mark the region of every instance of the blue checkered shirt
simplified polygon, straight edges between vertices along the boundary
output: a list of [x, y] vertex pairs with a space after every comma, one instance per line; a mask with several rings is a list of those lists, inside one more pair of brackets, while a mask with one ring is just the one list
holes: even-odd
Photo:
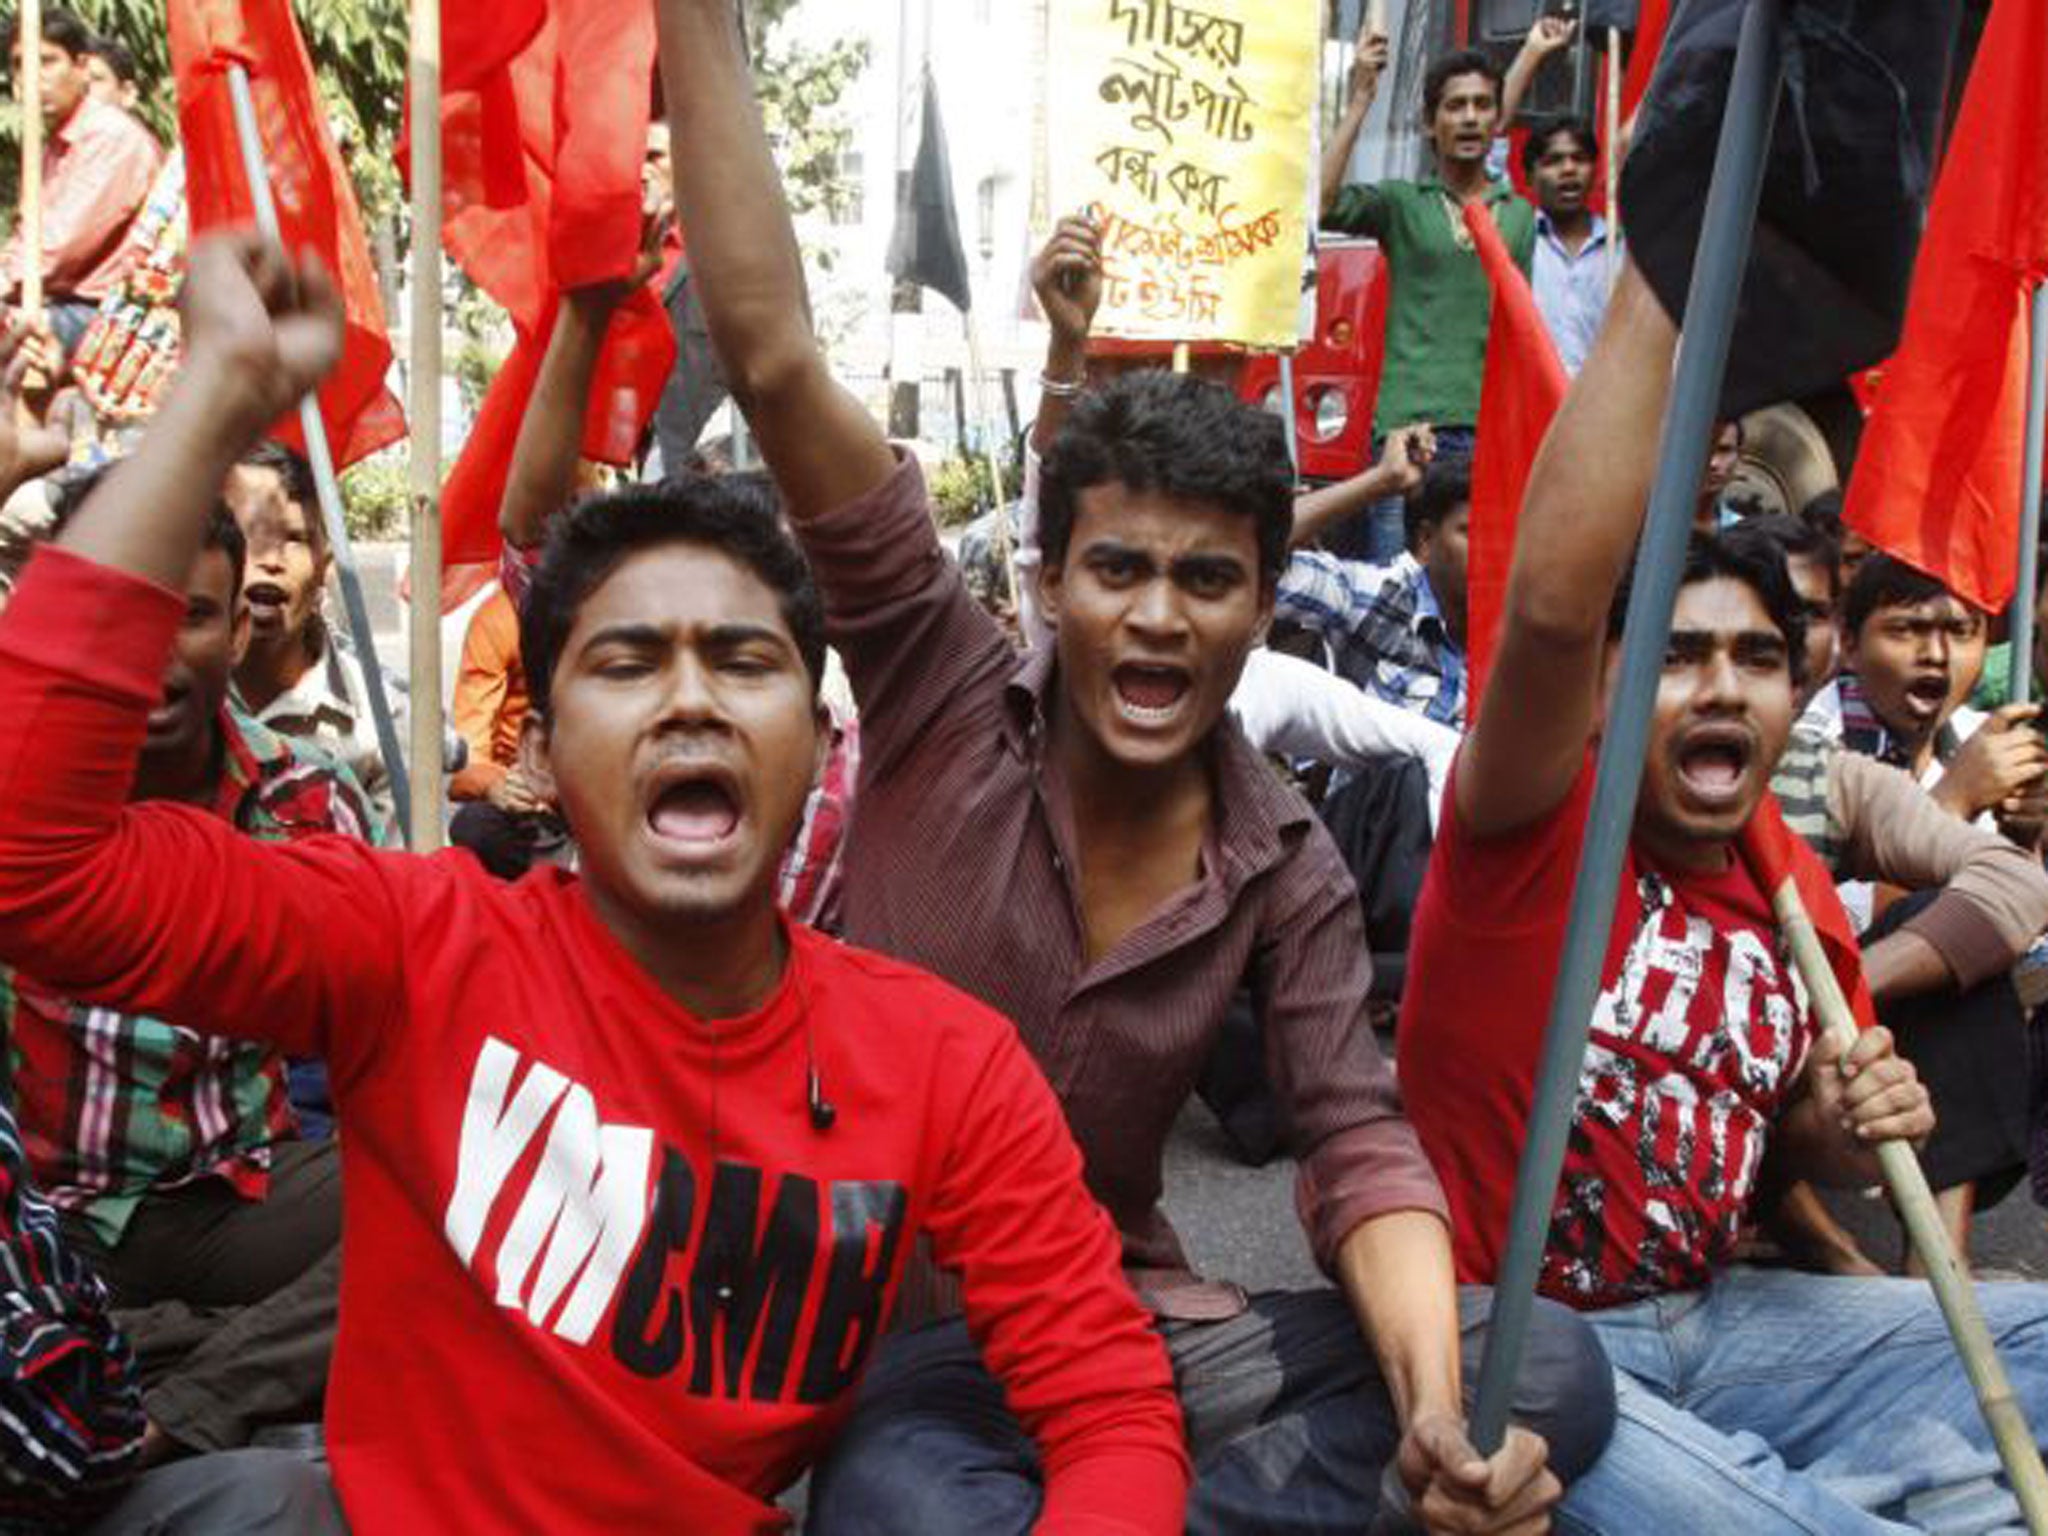
[[1389, 703], [1462, 731], [1466, 724], [1466, 665], [1462, 649], [1451, 640], [1441, 608], [1423, 567], [1407, 553], [1384, 566], [1344, 559], [1321, 550], [1300, 550], [1293, 555], [1279, 585], [1276, 616], [1321, 634], [1331, 648], [1335, 670], [1354, 684]]

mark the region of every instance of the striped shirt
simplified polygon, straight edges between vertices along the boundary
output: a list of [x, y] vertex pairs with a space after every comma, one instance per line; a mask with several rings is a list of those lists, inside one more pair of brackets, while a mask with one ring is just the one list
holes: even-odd
[[[281, 1054], [269, 1047], [228, 1039], [176, 1024], [90, 1005], [28, 975], [0, 970], [0, 1024], [9, 1040], [14, 1102], [37, 1183], [56, 1207], [81, 1213], [105, 1243], [115, 1245], [146, 1194], [217, 1176], [247, 1200], [266, 1194], [272, 1143], [298, 1134]], [[376, 823], [350, 770], [307, 744], [280, 735], [246, 717], [223, 711], [224, 771], [209, 810], [261, 841], [291, 841], [326, 832], [372, 841]], [[195, 893], [195, 921], [204, 921], [204, 893]]]
[[1466, 668], [1463, 648], [1452, 640], [1440, 603], [1421, 564], [1405, 553], [1383, 566], [1345, 559], [1320, 549], [1295, 551], [1279, 583], [1275, 615], [1321, 634], [1331, 648], [1334, 669], [1352, 683], [1387, 702], [1461, 731], [1466, 717]]
[[0, 1336], [0, 1523], [0, 1530], [23, 1532], [74, 1530], [97, 1497], [110, 1493], [132, 1474], [145, 1422], [128, 1346], [114, 1325], [103, 1285], [63, 1244], [56, 1214], [29, 1184], [23, 1147], [11, 1111], [0, 1101]]

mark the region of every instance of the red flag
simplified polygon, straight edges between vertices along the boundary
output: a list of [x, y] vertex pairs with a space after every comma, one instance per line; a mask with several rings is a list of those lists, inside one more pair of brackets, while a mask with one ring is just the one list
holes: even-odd
[[[643, 207], [642, 182], [655, 53], [653, 9], [601, 0], [550, 0], [538, 28], [514, 57], [443, 99], [445, 246], [464, 271], [510, 314], [519, 338], [453, 470], [443, 496], [445, 558], [450, 564], [496, 560], [497, 516], [511, 454], [562, 290], [625, 277], [638, 259]], [[600, 359], [582, 443], [585, 456], [612, 464], [629, 463], [673, 367], [676, 343], [654, 291], [644, 287], [618, 309]], [[486, 27], [498, 0], [444, 0], [444, 17]]]
[[2048, 0], [1996, 0], [1986, 25], [1936, 188], [1914, 274], [1901, 345], [1885, 366], [1846, 496], [1844, 520], [1877, 546], [1940, 578], [1962, 597], [1986, 611], [2001, 608], [2011, 598], [2017, 575], [2026, 354], [2026, 291], [2030, 281], [2048, 275], [2048, 183], [2039, 161], [2048, 137]]
[[1468, 561], [1467, 630], [1470, 671], [1468, 712], [1474, 717], [1491, 659], [1514, 545], [1515, 528], [1531, 466], [1553, 416], [1566, 391], [1568, 378], [1535, 302], [1528, 280], [1515, 264], [1484, 204], [1476, 202], [1464, 206], [1464, 217], [1494, 292], [1473, 465]]
[[[326, 124], [308, 55], [285, 0], [168, 0], [168, 30], [187, 173], [188, 200], [192, 232], [253, 223], [254, 208], [234, 123], [228, 80], [229, 66], [240, 64], [248, 74], [285, 247], [318, 252], [340, 287], [348, 317], [343, 359], [319, 392], [319, 401], [337, 468], [404, 437], [406, 422], [386, 383], [392, 354], [376, 279], [354, 190]], [[296, 415], [274, 428], [275, 435], [304, 449]]]
[[1635, 112], [1648, 88], [1662, 44], [1669, 16], [1671, 0], [1641, 0], [1637, 17], [1637, 25], [1622, 84], [1620, 115], [1625, 125]]
[[1788, 828], [1774, 794], [1766, 793], [1741, 834], [1741, 852], [1753, 876], [1772, 897], [1787, 878], [1792, 880], [1843, 993], [1849, 1001], [1859, 1029], [1868, 1029], [1876, 1023], [1874, 1004], [1863, 974], [1856, 933], [1828, 871], [1809, 847]]

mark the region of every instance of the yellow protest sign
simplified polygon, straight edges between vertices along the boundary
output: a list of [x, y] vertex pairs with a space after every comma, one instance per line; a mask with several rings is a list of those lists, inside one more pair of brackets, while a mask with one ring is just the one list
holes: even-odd
[[1319, 0], [1052, 0], [1049, 15], [1048, 175], [1054, 212], [1092, 211], [1102, 232], [1106, 283], [1098, 334], [1162, 340], [1217, 340], [1290, 349], [1297, 340], [1301, 275], [1308, 234], [1306, 200], [1318, 79]]

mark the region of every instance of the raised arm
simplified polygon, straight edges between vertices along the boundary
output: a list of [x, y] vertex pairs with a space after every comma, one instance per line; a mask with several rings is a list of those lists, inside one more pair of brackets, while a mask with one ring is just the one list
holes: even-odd
[[1518, 525], [1494, 671], [1463, 752], [1455, 787], [1457, 813], [1478, 836], [1500, 834], [1544, 815], [1564, 799], [1581, 768], [1598, 712], [1608, 611], [1640, 532], [1658, 456], [1658, 441], [1676, 343], [1676, 330], [1632, 262], [1626, 264], [1593, 350], [1560, 408], [1531, 473]]
[[1079, 392], [1086, 387], [1086, 346], [1103, 290], [1099, 235], [1094, 225], [1083, 216], [1063, 218], [1033, 261], [1031, 269], [1032, 286], [1046, 317], [1050, 334], [1039, 405], [1030, 440], [1030, 449], [1041, 456], [1049, 449]]
[[1434, 452], [1434, 433], [1426, 423], [1397, 429], [1387, 435], [1379, 461], [1359, 474], [1295, 497], [1289, 541], [1290, 549], [1313, 543], [1322, 533], [1345, 518], [1386, 497], [1405, 495], [1419, 484]]
[[1354, 59], [1349, 73], [1346, 106], [1324, 151], [1321, 166], [1319, 211], [1328, 215], [1341, 188], [1366, 117], [1376, 94], [1377, 84], [1389, 57], [1389, 44], [1385, 33], [1367, 31], [1371, 21], [1369, 13], [1356, 40]]
[[1567, 17], [1552, 15], [1537, 18], [1504, 76], [1499, 129], [1504, 134], [1512, 127], [1530, 87], [1545, 60], [1569, 44], [1575, 35], [1576, 22]]
[[692, 278], [700, 293], [710, 336], [732, 393], [744, 412], [791, 517], [797, 524], [853, 501], [887, 481], [896, 466], [893, 451], [867, 410], [832, 378], [813, 335], [799, 250], [752, 86], [732, 0], [658, 0], [661, 71], [674, 144], [687, 150], [674, 156], [675, 203], [689, 243]]

